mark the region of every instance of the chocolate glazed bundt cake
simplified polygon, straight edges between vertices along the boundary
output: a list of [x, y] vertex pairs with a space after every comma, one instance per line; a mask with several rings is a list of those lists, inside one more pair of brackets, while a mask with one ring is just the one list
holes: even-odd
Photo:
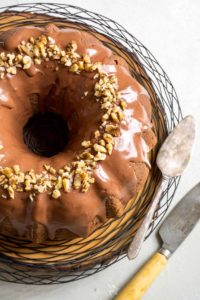
[[53, 23], [45, 28], [23, 27], [10, 30], [0, 34], [0, 169], [0, 233], [5, 235], [20, 236], [37, 243], [50, 239], [71, 239], [77, 236], [86, 237], [109, 218], [115, 218], [122, 214], [128, 201], [142, 188], [147, 178], [150, 166], [148, 154], [157, 141], [151, 127], [151, 106], [147, 92], [131, 75], [125, 61], [114, 53], [91, 34], [73, 29], [58, 29]]

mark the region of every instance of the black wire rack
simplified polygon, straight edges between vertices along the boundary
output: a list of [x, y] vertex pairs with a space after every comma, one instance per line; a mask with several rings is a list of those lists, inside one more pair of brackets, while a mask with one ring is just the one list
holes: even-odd
[[[124, 58], [128, 64], [133, 76], [146, 88], [151, 97], [153, 112], [153, 120], [154, 130], [158, 139], [158, 143], [151, 156], [152, 169], [143, 191], [128, 206], [124, 214], [117, 221], [110, 220], [99, 229], [88, 239], [81, 239], [75, 240], [77, 254], [69, 250], [72, 244], [62, 241], [33, 245], [29, 241], [0, 235], [0, 280], [17, 283], [36, 284], [52, 284], [63, 283], [78, 280], [99, 272], [116, 262], [126, 257], [127, 247], [149, 207], [152, 198], [160, 181], [161, 175], [155, 165], [156, 154], [165, 137], [178, 123], [182, 118], [182, 113], [176, 93], [170, 79], [152, 54], [143, 44], [118, 23], [104, 16], [79, 7], [63, 4], [35, 3], [4, 7], [0, 9], [0, 31], [10, 28], [28, 25], [43, 26], [49, 23], [54, 23], [60, 27], [70, 27], [88, 31], [99, 39], [108, 47]], [[146, 238], [150, 235], [160, 222], [169, 208], [179, 183], [181, 177], [171, 178], [163, 195], [148, 231]], [[93, 248], [87, 249], [87, 246], [93, 240]], [[115, 227], [110, 230], [113, 222], [117, 222]], [[105, 234], [107, 230], [110, 237], [106, 239]]]

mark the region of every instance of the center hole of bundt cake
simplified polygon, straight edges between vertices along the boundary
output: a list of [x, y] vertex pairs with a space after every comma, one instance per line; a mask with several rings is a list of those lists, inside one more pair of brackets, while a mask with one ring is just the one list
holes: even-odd
[[58, 114], [50, 112], [43, 113], [38, 113], [34, 115], [30, 118], [26, 124], [23, 129], [23, 137], [25, 143], [32, 152], [41, 156], [50, 157], [60, 152], [64, 149], [68, 142], [69, 135], [69, 131], [66, 123], [62, 116]]

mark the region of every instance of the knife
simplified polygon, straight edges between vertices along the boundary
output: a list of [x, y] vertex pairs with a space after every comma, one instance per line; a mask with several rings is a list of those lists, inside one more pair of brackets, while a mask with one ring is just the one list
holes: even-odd
[[161, 226], [159, 230], [159, 234], [161, 238], [163, 244], [159, 251], [154, 254], [150, 259], [127, 284], [122, 290], [116, 297], [115, 300], [140, 300], [144, 294], [156, 278], [164, 268], [166, 266], [167, 262], [170, 257], [190, 233], [200, 219], [200, 183], [199, 183], [190, 191], [189, 191], [175, 207], [167, 217]]

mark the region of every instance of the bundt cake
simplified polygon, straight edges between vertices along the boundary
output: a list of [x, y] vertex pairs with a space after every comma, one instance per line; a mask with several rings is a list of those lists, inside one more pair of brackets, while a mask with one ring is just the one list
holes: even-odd
[[73, 29], [60, 29], [51, 24], [44, 28], [24, 27], [9, 30], [0, 34], [0, 197], [0, 233], [5, 235], [20, 236], [37, 243], [50, 239], [71, 239], [76, 236], [86, 237], [109, 218], [115, 218], [122, 214], [127, 203], [143, 186], [148, 175], [150, 166], [148, 154], [157, 141], [151, 127], [151, 106], [147, 92], [131, 75], [125, 60], [114, 53], [90, 33]]

